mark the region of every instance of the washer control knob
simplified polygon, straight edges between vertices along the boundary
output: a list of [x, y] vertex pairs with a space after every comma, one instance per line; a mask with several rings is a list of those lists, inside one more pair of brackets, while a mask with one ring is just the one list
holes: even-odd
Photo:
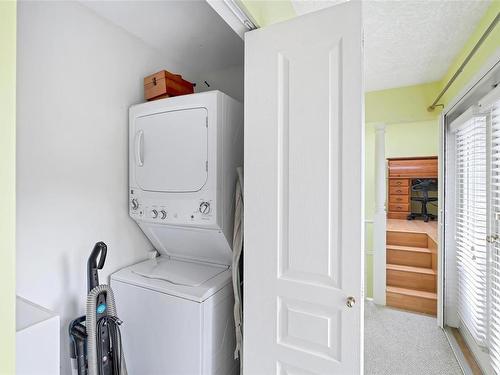
[[158, 216], [158, 211], [155, 209], [154, 208], [151, 212], [152, 218], [156, 219]]
[[137, 210], [139, 207], [139, 203], [137, 199], [135, 198], [134, 197], [131, 201], [131, 205], [133, 210]]
[[160, 216], [162, 220], [166, 219], [167, 217], [167, 212], [165, 210], [161, 210], [160, 212], [161, 216]]
[[199, 209], [200, 213], [204, 214], [208, 214], [210, 211], [210, 203], [208, 202], [202, 202], [199, 207]]

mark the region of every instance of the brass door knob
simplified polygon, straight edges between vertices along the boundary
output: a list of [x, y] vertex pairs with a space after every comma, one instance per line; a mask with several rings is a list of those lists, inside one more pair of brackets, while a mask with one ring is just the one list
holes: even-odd
[[347, 307], [352, 308], [355, 304], [356, 302], [354, 297], [350, 296], [349, 296], [346, 301], [346, 303]]
[[486, 237], [486, 241], [490, 243], [494, 243], [497, 242], [499, 238], [500, 238], [498, 234], [492, 234], [494, 235], [489, 235]]

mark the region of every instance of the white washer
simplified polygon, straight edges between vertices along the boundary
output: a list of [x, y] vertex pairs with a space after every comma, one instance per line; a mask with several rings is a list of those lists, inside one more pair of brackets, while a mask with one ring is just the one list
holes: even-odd
[[232, 241], [236, 168], [243, 163], [243, 105], [218, 90], [160, 100], [132, 106], [129, 112], [129, 213], [162, 256], [122, 269], [110, 277], [116, 300], [118, 316], [124, 321], [122, 328], [123, 346], [129, 375], [233, 375], [240, 368], [234, 359], [235, 339], [233, 312], [234, 299], [231, 279]]
[[111, 283], [117, 303], [119, 317], [123, 320], [122, 330], [123, 344], [129, 374], [156, 375], [235, 374], [238, 366], [233, 357], [235, 342], [232, 309], [234, 303], [230, 269], [226, 267], [176, 260], [161, 256], [123, 269], [112, 275]]

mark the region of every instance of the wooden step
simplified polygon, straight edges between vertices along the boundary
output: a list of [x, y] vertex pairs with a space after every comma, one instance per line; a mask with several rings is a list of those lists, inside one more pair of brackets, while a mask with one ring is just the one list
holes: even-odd
[[386, 302], [388, 306], [390, 306], [407, 310], [419, 312], [432, 315], [436, 315], [437, 309], [437, 294], [435, 293], [415, 290], [403, 288], [388, 286], [386, 290]]
[[408, 212], [388, 212], [387, 214], [387, 218], [390, 219], [406, 220], [408, 215], [410, 214], [409, 210]]
[[430, 268], [408, 266], [393, 264], [387, 264], [386, 269], [386, 274], [387, 286], [392, 286], [428, 292], [436, 292], [436, 272]]
[[391, 245], [408, 246], [426, 248], [428, 247], [428, 237], [426, 233], [411, 232], [393, 231], [386, 231], [386, 244]]
[[404, 265], [417, 267], [432, 268], [432, 254], [430, 250], [426, 248], [407, 246], [391, 245], [387, 245], [386, 251], [386, 255], [387, 263], [390, 264]]

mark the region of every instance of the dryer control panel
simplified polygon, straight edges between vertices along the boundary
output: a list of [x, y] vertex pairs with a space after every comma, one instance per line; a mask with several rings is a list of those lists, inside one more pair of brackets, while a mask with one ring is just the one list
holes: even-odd
[[129, 201], [129, 211], [130, 215], [134, 220], [174, 225], [210, 228], [217, 228], [216, 206], [210, 198], [206, 198], [174, 200], [149, 199], [139, 194], [135, 194], [134, 190], [131, 190]]

